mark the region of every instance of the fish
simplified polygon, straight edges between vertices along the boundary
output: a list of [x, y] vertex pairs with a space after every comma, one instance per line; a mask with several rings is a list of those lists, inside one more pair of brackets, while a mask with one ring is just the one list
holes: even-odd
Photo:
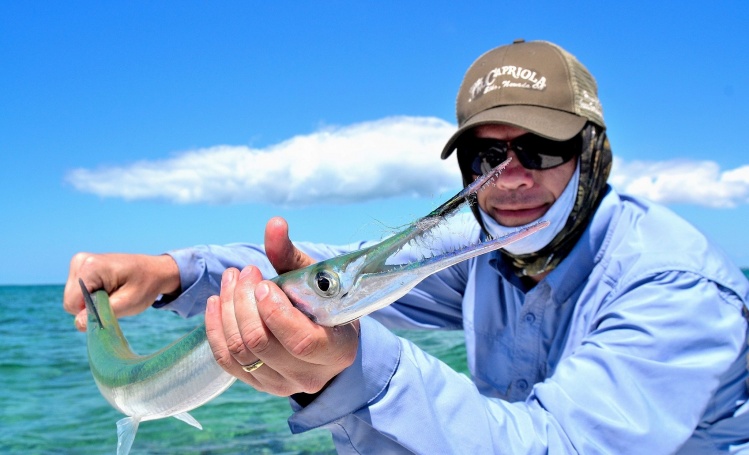
[[110, 405], [127, 416], [117, 421], [117, 455], [127, 455], [132, 447], [140, 422], [169, 417], [174, 417], [201, 430], [201, 424], [188, 412], [214, 399], [231, 386], [236, 379], [221, 368], [215, 360], [207, 340], [204, 323], [164, 348], [149, 355], [138, 355], [133, 352], [123, 334], [105, 291], [99, 290], [92, 294], [88, 292], [84, 282], [79, 280], [87, 311], [87, 349], [90, 368], [95, 382], [100, 392]]
[[448, 252], [441, 252], [417, 261], [402, 263], [389, 263], [408, 243], [421, 244], [428, 243], [428, 237], [467, 204], [476, 204], [477, 193], [494, 181], [513, 158], [508, 158], [486, 174], [479, 177], [447, 201], [424, 217], [418, 219], [399, 232], [374, 245], [314, 264], [308, 267], [289, 272], [272, 279], [285, 293], [295, 307], [304, 313], [317, 324], [330, 327], [345, 324], [391, 304], [406, 294], [426, 277], [460, 262], [499, 249], [549, 226], [549, 221], [538, 221], [501, 237], [481, 242]]
[[[438, 230], [446, 220], [467, 204], [476, 204], [477, 193], [494, 181], [509, 162], [509, 158], [487, 174], [480, 177], [429, 214], [411, 223], [404, 229], [373, 245], [271, 278], [286, 294], [294, 306], [317, 324], [333, 327], [345, 324], [391, 304], [428, 276], [457, 263], [500, 248], [549, 226], [548, 221], [540, 221], [499, 238], [492, 238], [449, 252], [439, 251], [431, 256], [404, 263], [389, 263], [409, 243], [424, 244], [430, 236], [438, 236]], [[174, 417], [200, 429], [201, 425], [188, 413], [224, 392], [236, 380], [217, 364], [207, 341], [204, 323], [163, 349], [149, 355], [138, 355], [133, 352], [123, 334], [109, 302], [108, 294], [103, 289], [90, 294], [83, 280], [79, 280], [88, 314], [87, 335], [88, 358], [94, 380], [105, 399], [126, 417], [117, 422], [117, 455], [128, 455], [141, 421]]]

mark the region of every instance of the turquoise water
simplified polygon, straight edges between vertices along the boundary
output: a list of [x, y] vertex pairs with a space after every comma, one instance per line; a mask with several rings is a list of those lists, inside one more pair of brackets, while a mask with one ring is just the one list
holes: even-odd
[[[93, 454], [114, 453], [116, 448], [116, 421], [122, 417], [101, 396], [89, 372], [85, 344], [85, 335], [74, 330], [72, 317], [62, 310], [62, 286], [0, 286], [0, 379], [0, 453], [47, 454]], [[291, 410], [286, 399], [260, 394], [239, 381], [217, 399], [191, 413], [205, 429], [201, 432], [175, 419], [142, 422], [131, 454], [313, 454], [334, 452], [329, 433], [321, 429], [298, 435], [291, 435], [286, 422]], [[197, 319], [185, 320], [168, 312], [151, 310], [136, 317], [122, 319], [122, 329], [136, 352], [148, 354], [176, 339], [200, 323]], [[461, 332], [399, 332], [461, 372], [467, 371]]]
[[[84, 334], [75, 330], [72, 317], [61, 309], [63, 286], [0, 286], [0, 379], [0, 453], [39, 454], [95, 454], [116, 453], [116, 422], [123, 416], [109, 406], [99, 392], [88, 369]], [[329, 433], [322, 429], [298, 435], [291, 435], [286, 422], [290, 412], [288, 400], [259, 393], [242, 383], [237, 382], [221, 396], [191, 413], [203, 426], [203, 432], [175, 419], [142, 422], [133, 446], [131, 454], [303, 454], [334, 453]], [[176, 339], [200, 323], [197, 319], [185, 320], [169, 312], [152, 310], [135, 317], [122, 319], [122, 329], [136, 352], [143, 354], [152, 352]], [[401, 332], [426, 350], [441, 358], [460, 371], [466, 371], [461, 332]]]

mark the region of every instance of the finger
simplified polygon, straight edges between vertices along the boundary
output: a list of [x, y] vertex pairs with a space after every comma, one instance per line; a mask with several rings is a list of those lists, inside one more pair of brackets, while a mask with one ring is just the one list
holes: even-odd
[[314, 260], [293, 245], [288, 234], [288, 224], [282, 217], [275, 217], [267, 222], [265, 233], [265, 243], [266, 255], [273, 266], [279, 274], [305, 267], [314, 263]]
[[225, 371], [251, 386], [257, 390], [267, 392], [273, 392], [254, 376], [261, 372], [266, 379], [271, 378], [274, 380], [279, 381], [280, 376], [272, 370], [268, 366], [264, 365], [257, 370], [250, 372], [245, 371], [242, 366], [234, 357], [227, 346], [222, 317], [222, 303], [219, 296], [212, 296], [207, 300], [205, 317], [206, 333], [207, 339], [216, 361]]
[[[292, 358], [287, 364], [276, 368], [291, 384], [296, 392], [315, 393], [323, 389], [331, 379], [355, 360], [359, 340], [352, 325], [331, 329], [316, 325], [292, 305], [281, 289], [270, 281], [264, 281], [255, 286], [255, 297], [259, 313], [275, 342], [268, 345], [276, 349], [280, 349]], [[278, 358], [284, 357], [277, 353]]]
[[234, 295], [234, 310], [238, 329], [244, 346], [250, 350], [254, 356], [275, 367], [282, 367], [294, 360], [291, 355], [280, 345], [275, 337], [268, 329], [258, 313], [255, 296], [255, 288], [257, 284], [263, 282], [262, 276], [259, 270], [253, 266], [247, 266], [239, 276]]
[[85, 308], [85, 304], [79, 280], [83, 280], [85, 285], [90, 292], [100, 280], [96, 278], [89, 273], [91, 269], [90, 264], [94, 255], [87, 253], [76, 253], [70, 261], [69, 273], [64, 290], [63, 299], [63, 308], [68, 312], [75, 316], [74, 323], [77, 330], [81, 331], [85, 331], [87, 326], [87, 313]]
[[87, 312], [85, 308], [81, 311], [75, 316], [74, 323], [78, 331], [85, 332], [87, 328]]
[[[236, 268], [230, 268], [224, 271], [222, 278], [220, 295], [222, 327], [226, 345], [229, 352], [239, 365], [247, 365], [258, 359], [247, 349], [241, 336], [238, 324], [234, 301], [234, 294], [239, 272]], [[254, 315], [254, 319], [257, 319], [257, 315]]]
[[358, 342], [358, 333], [355, 325], [348, 324], [334, 328], [328, 328], [315, 324], [305, 315], [293, 306], [282, 290], [275, 283], [264, 281], [255, 286], [255, 296], [258, 313], [273, 336], [288, 353], [295, 358], [311, 364], [330, 366], [337, 368], [348, 366], [353, 362]]
[[256, 267], [248, 266], [242, 272], [237, 283], [234, 298], [234, 307], [243, 341], [247, 348], [259, 359], [265, 364], [252, 372], [253, 377], [260, 383], [261, 390], [280, 396], [287, 396], [301, 391], [308, 392], [316, 392], [323, 387], [331, 375], [319, 375], [321, 367], [304, 362], [292, 356], [268, 329], [259, 317], [255, 303], [255, 287], [258, 282], [263, 283], [260, 272]]
[[224, 334], [220, 298], [214, 295], [207, 299], [204, 319], [206, 327], [206, 337], [213, 354], [216, 361], [224, 370], [233, 375], [237, 376], [242, 369], [238, 366], [235, 360], [229, 351], [226, 342], [226, 338]]
[[117, 303], [112, 294], [116, 287], [116, 282], [111, 275], [111, 265], [105, 255], [86, 253], [77, 253], [71, 260], [68, 279], [65, 286], [63, 300], [63, 305], [65, 310], [72, 314], [77, 315], [80, 311], [85, 309], [85, 305], [79, 280], [83, 281], [86, 289], [91, 293], [102, 288], [110, 294], [110, 304], [117, 315]]
[[85, 308], [83, 297], [80, 286], [78, 282], [82, 266], [87, 259], [91, 255], [87, 253], [77, 253], [72, 257], [69, 267], [69, 273], [64, 290], [63, 301], [63, 308], [68, 312], [75, 315]]
[[221, 301], [219, 297], [214, 295], [208, 298], [206, 305], [205, 320], [207, 340], [217, 363], [227, 372], [237, 377], [241, 377], [244, 372], [239, 364], [228, 349], [222, 317]]

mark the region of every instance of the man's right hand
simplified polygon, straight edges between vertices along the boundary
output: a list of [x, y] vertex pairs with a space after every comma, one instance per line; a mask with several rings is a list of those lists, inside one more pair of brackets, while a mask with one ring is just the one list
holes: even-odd
[[136, 254], [103, 254], [77, 253], [71, 260], [68, 279], [64, 290], [63, 305], [65, 310], [74, 315], [76, 328], [81, 331], [86, 331], [87, 316], [81, 289], [78, 282], [79, 278], [83, 280], [88, 290], [92, 292], [101, 289], [110, 294], [110, 302], [117, 317], [137, 314], [149, 308], [160, 294], [170, 294], [180, 290], [180, 275], [176, 262], [168, 255], [153, 256]]

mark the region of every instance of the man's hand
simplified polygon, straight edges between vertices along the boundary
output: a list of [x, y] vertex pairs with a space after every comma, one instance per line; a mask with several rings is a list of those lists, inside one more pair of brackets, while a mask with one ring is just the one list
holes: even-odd
[[[250, 266], [240, 272], [234, 268], [224, 271], [220, 295], [209, 298], [205, 317], [208, 340], [217, 361], [225, 370], [258, 390], [281, 396], [303, 393], [314, 394], [323, 389], [330, 380], [354, 362], [358, 346], [358, 321], [331, 329], [319, 326], [294, 307], [284, 293], [275, 283], [263, 280], [258, 268]], [[312, 264], [312, 260], [294, 247], [288, 237], [288, 227], [284, 219], [274, 218], [267, 224], [265, 242], [268, 258], [279, 273]], [[259, 360], [264, 364], [250, 373], [241, 367], [250, 365]]]
[[71, 260], [68, 279], [64, 290], [63, 305], [65, 310], [75, 316], [75, 324], [78, 330], [85, 331], [87, 318], [82, 292], [78, 282], [79, 278], [83, 280], [89, 291], [102, 289], [110, 294], [110, 302], [117, 317], [137, 314], [150, 307], [159, 294], [168, 294], [178, 291], [180, 287], [180, 279], [178, 267], [174, 260], [168, 255], [153, 256], [128, 254], [100, 254], [78, 253]]

